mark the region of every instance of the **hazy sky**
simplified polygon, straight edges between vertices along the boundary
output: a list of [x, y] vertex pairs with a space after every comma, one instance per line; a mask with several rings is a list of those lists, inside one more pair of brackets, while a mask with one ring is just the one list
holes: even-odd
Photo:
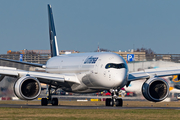
[[83, 52], [92, 52], [96, 50], [99, 42], [100, 48], [102, 48], [116, 51], [120, 50], [124, 51], [130, 49], [144, 47], [153, 49], [157, 53], [169, 53], [180, 54], [180, 0], [109, 0], [41, 0], [1, 0], [0, 7], [0, 54], [5, 54], [9, 50], [16, 51], [24, 49], [33, 50], [45, 50], [50, 49], [49, 43], [48, 24], [47, 4], [51, 4], [52, 6], [54, 17], [59, 48], [59, 50], [75, 50]]

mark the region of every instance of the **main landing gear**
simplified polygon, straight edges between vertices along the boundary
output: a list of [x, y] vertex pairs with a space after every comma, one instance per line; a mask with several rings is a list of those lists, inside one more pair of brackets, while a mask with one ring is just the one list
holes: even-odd
[[47, 98], [42, 98], [41, 101], [41, 105], [43, 106], [47, 106], [47, 104], [52, 104], [53, 106], [57, 106], [58, 104], [58, 98], [52, 98], [51, 95], [51, 85], [49, 85]]
[[123, 106], [123, 102], [122, 98], [118, 98], [119, 94], [118, 90], [116, 89], [111, 89], [110, 92], [112, 96], [112, 98], [107, 98], [106, 101], [106, 106], [112, 106], [116, 105], [118, 107], [122, 107]]

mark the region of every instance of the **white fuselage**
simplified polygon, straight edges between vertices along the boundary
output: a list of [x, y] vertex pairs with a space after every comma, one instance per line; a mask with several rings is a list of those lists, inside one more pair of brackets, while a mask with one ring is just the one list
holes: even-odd
[[[114, 53], [106, 52], [98, 52], [96, 53], [82, 53], [63, 55], [57, 56], [50, 59], [48, 61], [46, 65], [46, 72], [60, 74], [76, 74], [77, 77], [81, 84], [76, 86], [71, 89], [72, 92], [92, 92], [102, 90], [106, 90], [114, 88], [122, 88], [127, 82], [128, 70], [127, 65], [124, 59], [119, 55]], [[69, 90], [64, 89], [68, 92]]]

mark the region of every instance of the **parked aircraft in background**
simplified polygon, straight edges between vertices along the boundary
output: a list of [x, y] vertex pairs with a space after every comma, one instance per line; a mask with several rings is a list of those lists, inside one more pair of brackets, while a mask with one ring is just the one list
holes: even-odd
[[86, 93], [97, 92], [107, 90], [111, 92], [112, 98], [106, 98], [106, 106], [123, 106], [122, 98], [118, 98], [120, 89], [125, 86], [129, 86], [130, 82], [135, 80], [146, 79], [142, 87], [142, 92], [145, 98], [150, 101], [158, 102], [164, 100], [168, 96], [169, 92], [169, 86], [167, 82], [163, 79], [158, 77], [173, 75], [180, 75], [180, 68], [161, 69], [145, 70], [140, 72], [132, 73], [128, 73], [128, 68], [125, 60], [119, 55], [114, 53], [108, 52], [82, 53], [63, 55], [59, 55], [58, 49], [55, 29], [52, 10], [51, 5], [48, 5], [49, 23], [50, 44], [51, 50], [51, 58], [47, 61], [46, 65], [21, 61], [12, 60], [1, 58], [0, 59], [1, 60], [9, 61], [24, 64], [30, 65], [38, 67], [45, 68], [47, 72], [36, 72], [20, 70], [15, 68], [5, 67], [0, 67], [1, 79], [5, 76], [12, 76], [18, 79], [17, 80], [14, 86], [14, 91], [17, 97], [23, 100], [31, 100], [35, 99], [39, 96], [41, 91], [41, 87], [40, 83], [44, 83], [49, 85], [49, 90], [48, 88], [49, 96], [46, 98], [42, 98], [41, 105], [48, 105], [46, 104], [58, 105], [58, 98], [51, 98], [51, 88], [57, 89], [60, 88], [67, 92], [71, 92]]

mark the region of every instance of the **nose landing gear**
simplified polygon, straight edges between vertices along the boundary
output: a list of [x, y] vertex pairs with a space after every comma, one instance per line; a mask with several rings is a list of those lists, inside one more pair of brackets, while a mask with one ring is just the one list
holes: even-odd
[[106, 106], [112, 106], [116, 105], [116, 107], [122, 107], [123, 106], [123, 102], [122, 98], [118, 98], [119, 94], [119, 93], [118, 89], [110, 89], [110, 92], [112, 96], [112, 98], [107, 98], [106, 101]]

